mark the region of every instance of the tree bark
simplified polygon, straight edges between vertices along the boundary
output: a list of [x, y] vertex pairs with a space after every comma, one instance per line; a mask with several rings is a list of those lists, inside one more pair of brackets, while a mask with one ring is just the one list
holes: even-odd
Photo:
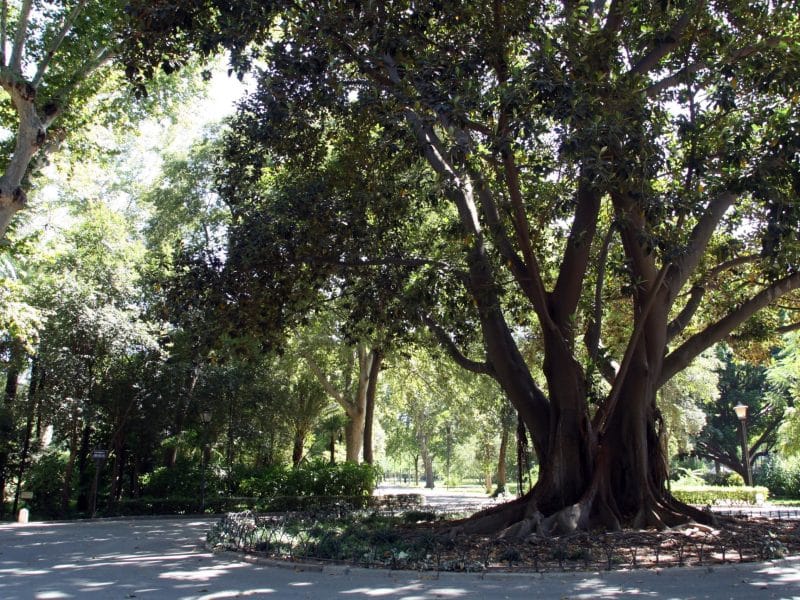
[[301, 430], [295, 430], [293, 441], [292, 462], [293, 467], [298, 467], [303, 457], [304, 445], [306, 434], [306, 432]]
[[39, 360], [37, 356], [33, 356], [31, 363], [31, 367], [30, 382], [28, 392], [28, 403], [26, 425], [17, 473], [17, 482], [12, 511], [12, 516], [17, 514], [23, 478], [27, 467], [27, 463], [30, 452], [37, 401], [37, 392], [40, 382]]
[[500, 495], [506, 491], [507, 479], [507, 472], [506, 463], [509, 434], [509, 424], [504, 420], [501, 427], [501, 437], [499, 449], [496, 476], [496, 481], [497, 485], [495, 490], [494, 495]]
[[378, 376], [380, 371], [383, 359], [383, 352], [377, 348], [372, 350], [372, 357], [366, 394], [363, 455], [365, 464], [374, 464], [373, 447], [373, 430], [374, 412], [377, 389]]
[[348, 418], [345, 427], [346, 462], [358, 463], [361, 454], [364, 437], [364, 410], [353, 410], [352, 414], [348, 414]]

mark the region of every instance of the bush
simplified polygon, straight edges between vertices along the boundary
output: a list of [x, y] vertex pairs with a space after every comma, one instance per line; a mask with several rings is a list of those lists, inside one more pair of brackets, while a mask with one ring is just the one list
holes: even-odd
[[800, 499], [800, 458], [785, 459], [772, 455], [761, 467], [754, 475], [755, 483], [768, 487], [773, 497], [785, 499]]
[[[47, 452], [39, 457], [31, 466], [26, 476], [26, 480], [23, 486], [23, 490], [33, 492], [33, 499], [23, 502], [22, 506], [29, 508], [31, 512], [31, 518], [44, 519], [62, 516], [61, 505], [62, 490], [67, 463], [67, 455], [61, 452]], [[77, 473], [73, 478], [73, 488], [77, 478]]]
[[703, 479], [706, 483], [712, 486], [744, 486], [744, 480], [740, 474], [730, 471], [724, 471], [717, 474], [712, 471], [704, 474]]
[[673, 496], [684, 503], [696, 505], [711, 505], [728, 503], [741, 504], [757, 504], [759, 500], [766, 501], [769, 496], [769, 491], [766, 487], [724, 486], [689, 486], [675, 485], [670, 489]]
[[[143, 478], [143, 495], [155, 498], [184, 497], [189, 498], [200, 498], [203, 478], [203, 467], [201, 463], [185, 460], [179, 460], [172, 468], [160, 467]], [[210, 465], [205, 466], [205, 492], [207, 497], [218, 496], [224, 489], [224, 483], [216, 470]]]

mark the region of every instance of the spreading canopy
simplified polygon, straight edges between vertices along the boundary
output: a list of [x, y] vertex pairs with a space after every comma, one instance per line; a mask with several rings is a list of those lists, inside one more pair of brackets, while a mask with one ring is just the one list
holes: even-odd
[[[166, 4], [134, 3], [132, 12], [138, 28], [128, 49], [131, 72], [162, 63], [172, 68], [190, 55], [227, 47], [237, 70], [257, 65], [259, 88], [241, 108], [229, 149], [233, 166], [221, 181], [221, 193], [235, 203], [251, 197], [258, 207], [269, 206], [273, 173], [321, 173], [329, 164], [336, 131], [344, 127], [381, 134], [373, 152], [413, 148], [423, 165], [408, 159], [405, 173], [417, 173], [413, 203], [395, 190], [392, 202], [426, 233], [403, 248], [406, 267], [417, 262], [400, 291], [414, 293], [420, 280], [449, 282], [412, 297], [413, 317], [427, 325], [463, 367], [495, 377], [529, 428], [543, 468], [526, 510], [518, 504], [481, 522], [491, 529], [524, 519], [522, 529], [562, 530], [599, 523], [670, 524], [691, 511], [668, 497], [656, 391], [709, 346], [734, 334], [742, 344], [795, 326], [800, 282], [798, 231], [800, 179], [800, 24], [798, 2], [550, 2], [434, 3], [276, 2], [242, 6], [211, 0], [177, 0]], [[363, 265], [399, 263], [378, 245], [359, 246], [359, 254], [341, 250], [339, 264], [345, 273], [363, 273]], [[481, 356], [467, 358], [459, 334], [465, 319], [474, 324], [482, 345]], [[370, 233], [399, 211], [375, 211], [367, 222]], [[469, 302], [459, 302], [460, 312], [446, 309], [455, 287]], [[294, 256], [307, 266], [317, 264], [308, 251]], [[370, 207], [386, 199], [376, 195]]]

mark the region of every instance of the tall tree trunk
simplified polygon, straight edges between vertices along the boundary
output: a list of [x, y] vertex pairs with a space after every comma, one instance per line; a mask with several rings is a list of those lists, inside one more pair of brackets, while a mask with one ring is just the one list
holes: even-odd
[[383, 359], [383, 352], [379, 349], [373, 349], [366, 395], [363, 453], [365, 463], [370, 464], [374, 464], [373, 447], [373, 430], [374, 412], [378, 378]]
[[[192, 403], [194, 391], [199, 375], [199, 364], [194, 361], [189, 371], [188, 382], [184, 394], [180, 394], [175, 411], [174, 422], [171, 434], [177, 438], [183, 432], [187, 413]], [[177, 462], [178, 454], [178, 446], [176, 444], [166, 449], [164, 459], [164, 465], [168, 468], [173, 468]]]
[[36, 413], [37, 393], [41, 377], [40, 373], [38, 356], [34, 356], [31, 362], [31, 367], [30, 382], [28, 392], [28, 406], [27, 411], [26, 426], [23, 438], [23, 443], [17, 473], [17, 482], [12, 511], [12, 514], [17, 514], [23, 478], [27, 467], [27, 463], [30, 452], [33, 431], [34, 419]]
[[498, 455], [498, 459], [496, 475], [497, 486], [494, 493], [496, 495], [500, 495], [506, 491], [507, 479], [506, 461], [509, 436], [509, 425], [504, 419], [501, 428], [501, 437]]
[[305, 431], [296, 428], [294, 435], [292, 458], [292, 464], [295, 468], [299, 465], [303, 457], [304, 445], [306, 435]]
[[94, 477], [94, 470], [89, 469], [90, 460], [92, 427], [91, 419], [87, 416], [84, 425], [77, 457], [78, 469], [78, 482], [79, 488], [77, 502], [77, 511], [85, 511], [89, 508], [89, 504], [91, 500], [91, 488]]
[[[418, 435], [419, 450], [423, 465], [425, 484], [425, 488], [432, 489], [435, 487], [433, 466], [433, 457], [430, 452], [427, 437], [423, 432]], [[416, 473], [415, 469], [415, 477], [417, 477]]]
[[72, 419], [69, 441], [69, 453], [63, 480], [61, 496], [61, 511], [62, 515], [66, 515], [68, 511], [72, 492], [72, 480], [78, 448], [80, 425], [77, 402], [73, 401]]
[[14, 405], [16, 400], [19, 372], [17, 367], [12, 363], [7, 372], [3, 406], [0, 407], [0, 518], [5, 515], [5, 494], [7, 475], [9, 471], [9, 463], [16, 436], [16, 423]]
[[362, 448], [364, 436], [364, 411], [354, 410], [349, 414], [345, 428], [346, 462], [358, 463]]

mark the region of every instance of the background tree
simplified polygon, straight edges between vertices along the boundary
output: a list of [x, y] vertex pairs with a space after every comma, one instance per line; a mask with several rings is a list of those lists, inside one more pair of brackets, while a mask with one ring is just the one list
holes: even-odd
[[26, 206], [31, 176], [62, 145], [69, 143], [74, 151], [89, 145], [82, 135], [95, 124], [114, 123], [117, 128], [136, 122], [145, 114], [156, 109], [159, 99], [177, 100], [182, 94], [162, 94], [160, 90], [178, 92], [180, 88], [162, 77], [163, 86], [150, 101], [136, 105], [130, 87], [124, 85], [123, 73], [118, 57], [125, 3], [117, 0], [83, 0], [51, 2], [40, 0], [3, 1], [0, 22], [0, 86], [3, 91], [1, 97], [0, 122], [10, 133], [0, 148], [0, 239], [4, 236], [15, 214]]
[[767, 383], [767, 367], [734, 360], [730, 349], [722, 347], [717, 351], [721, 364], [719, 368], [719, 398], [707, 405], [707, 424], [695, 442], [695, 454], [723, 465], [746, 478], [746, 471], [741, 454], [740, 426], [733, 407], [739, 404], [747, 405], [748, 455], [752, 466], [774, 449], [778, 441], [778, 432], [784, 418], [788, 397]]

